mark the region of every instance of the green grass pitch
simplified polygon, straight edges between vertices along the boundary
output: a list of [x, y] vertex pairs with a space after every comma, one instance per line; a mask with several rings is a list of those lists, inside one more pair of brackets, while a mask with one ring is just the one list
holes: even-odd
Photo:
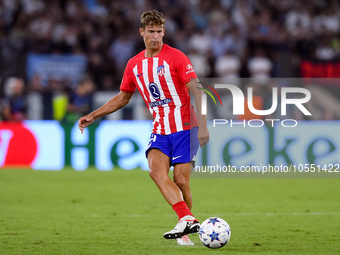
[[211, 250], [202, 245], [197, 234], [191, 236], [195, 246], [178, 246], [175, 240], [165, 240], [161, 235], [175, 226], [177, 219], [171, 208], [162, 198], [156, 186], [149, 177], [147, 172], [136, 170], [129, 171], [117, 170], [102, 172], [92, 169], [81, 172], [67, 169], [60, 171], [0, 170], [0, 254], [164, 254], [340, 254], [340, 179], [219, 179], [191, 179], [194, 202], [193, 214], [201, 221], [210, 216], [218, 216], [223, 218], [231, 225], [231, 240], [223, 249]]

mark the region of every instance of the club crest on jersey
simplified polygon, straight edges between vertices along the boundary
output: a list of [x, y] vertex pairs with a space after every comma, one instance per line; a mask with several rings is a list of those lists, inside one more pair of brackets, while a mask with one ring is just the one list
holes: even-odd
[[161, 95], [159, 90], [157, 84], [153, 82], [152, 81], [149, 85], [149, 90], [154, 99], [156, 100], [160, 99]]
[[157, 67], [157, 75], [159, 76], [163, 76], [165, 72], [165, 70], [164, 65], [161, 65]]

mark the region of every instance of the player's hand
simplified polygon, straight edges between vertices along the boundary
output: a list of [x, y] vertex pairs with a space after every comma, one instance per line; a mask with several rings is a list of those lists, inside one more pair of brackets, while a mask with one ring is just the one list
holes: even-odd
[[78, 122], [78, 127], [80, 130], [83, 135], [83, 133], [84, 129], [88, 126], [92, 124], [94, 121], [94, 119], [92, 115], [90, 114], [85, 116], [84, 116], [79, 119]]
[[199, 127], [198, 133], [198, 137], [201, 149], [202, 148], [209, 142], [209, 131], [207, 127], [205, 126], [203, 127]]

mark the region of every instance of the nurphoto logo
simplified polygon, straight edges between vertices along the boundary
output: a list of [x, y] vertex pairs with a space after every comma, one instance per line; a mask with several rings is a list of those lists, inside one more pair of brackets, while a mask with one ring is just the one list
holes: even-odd
[[[196, 87], [202, 91], [201, 115], [207, 115], [207, 95], [209, 95], [217, 107], [217, 103], [214, 96], [208, 89], [209, 89], [216, 95], [222, 107], [222, 101], [219, 95], [215, 89], [226, 89], [231, 92], [232, 100], [232, 112], [234, 116], [243, 115], [245, 114], [245, 104], [252, 114], [260, 116], [268, 116], [272, 114], [277, 110], [279, 102], [280, 101], [281, 116], [287, 116], [287, 105], [294, 105], [301, 111], [303, 115], [308, 116], [312, 115], [303, 104], [307, 103], [311, 98], [311, 94], [309, 90], [299, 87], [281, 87], [279, 92], [277, 87], [272, 87], [272, 103], [270, 109], [255, 109], [253, 101], [253, 88], [248, 86], [246, 97], [243, 92], [238, 86], [230, 84], [214, 84], [214, 87], [200, 82], [204, 88]], [[224, 119], [213, 119], [213, 126], [220, 125], [225, 125], [229, 123], [231, 127], [234, 125], [238, 125], [254, 127], [259, 127], [263, 126], [265, 122], [273, 127], [275, 122], [280, 122], [283, 127], [295, 127], [299, 123], [294, 119], [253, 119], [240, 121]], [[289, 98], [288, 95], [300, 95], [300, 98]]]

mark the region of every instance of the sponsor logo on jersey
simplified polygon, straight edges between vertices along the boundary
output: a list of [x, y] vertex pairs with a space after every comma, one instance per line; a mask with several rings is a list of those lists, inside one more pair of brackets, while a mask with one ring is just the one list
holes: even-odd
[[161, 65], [157, 67], [157, 75], [159, 76], [163, 76], [165, 72], [165, 70], [164, 65]]
[[172, 101], [172, 99], [171, 98], [167, 98], [165, 99], [153, 102], [150, 102], [149, 105], [151, 108], [158, 106], [159, 106], [171, 103]]
[[156, 100], [160, 99], [161, 95], [159, 90], [157, 84], [153, 82], [152, 81], [149, 85], [149, 90], [154, 99]]
[[186, 67], [187, 70], [188, 68], [188, 71], [186, 71], [186, 75], [187, 74], [194, 72], [193, 66], [190, 64], [189, 63]]

